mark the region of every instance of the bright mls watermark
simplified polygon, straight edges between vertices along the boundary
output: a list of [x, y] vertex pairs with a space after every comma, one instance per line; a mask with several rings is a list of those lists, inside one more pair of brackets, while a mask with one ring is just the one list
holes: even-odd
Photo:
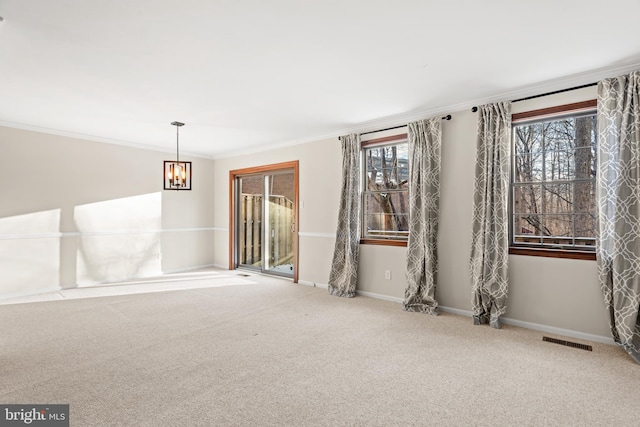
[[9, 426], [26, 426], [24, 425], [43, 427], [69, 427], [69, 404], [0, 404], [0, 427]]

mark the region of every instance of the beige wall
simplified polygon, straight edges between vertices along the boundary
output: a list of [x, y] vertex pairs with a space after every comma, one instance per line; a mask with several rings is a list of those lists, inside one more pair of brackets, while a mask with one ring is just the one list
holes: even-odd
[[[507, 316], [529, 322], [547, 324], [561, 328], [607, 337], [611, 336], [603, 297], [597, 277], [596, 261], [590, 261], [544, 258], [512, 255], [510, 259], [511, 267], [510, 271], [511, 293]], [[513, 112], [517, 113], [542, 108], [593, 99], [597, 98], [597, 87], [587, 88], [521, 102], [513, 104]], [[552, 323], [544, 320], [549, 318]]]
[[[145, 276], [211, 264], [227, 268], [229, 241], [229, 170], [299, 160], [300, 234], [299, 278], [302, 283], [327, 284], [333, 250], [341, 179], [341, 153], [339, 140], [334, 138], [241, 156], [211, 160], [193, 158], [194, 190], [189, 192], [162, 191], [161, 166], [168, 154], [22, 130], [0, 127], [0, 145], [3, 157], [0, 215], [0, 297], [19, 295]], [[609, 337], [609, 330], [602, 297], [597, 280], [595, 262], [522, 256], [510, 256], [510, 293], [507, 317], [518, 323], [550, 329], [575, 331], [576, 335]], [[438, 245], [440, 266], [436, 295], [441, 306], [464, 312], [471, 311], [471, 294], [468, 270], [475, 147], [476, 114], [466, 110], [452, 113], [454, 119], [443, 123], [440, 232]], [[358, 290], [395, 300], [403, 298], [406, 248], [365, 245], [361, 247]], [[518, 112], [595, 98], [594, 87], [513, 104], [513, 111]], [[385, 279], [385, 270], [391, 270], [391, 280]]]
[[[602, 294], [598, 282], [595, 261], [588, 261], [511, 255], [509, 273], [509, 296], [506, 317], [521, 322], [578, 332], [587, 338], [591, 335], [609, 337], [609, 328]], [[454, 113], [452, 122], [445, 122], [443, 132], [439, 250], [440, 269], [439, 280], [436, 296], [441, 305], [464, 311], [471, 311], [471, 299], [468, 270], [472, 208], [473, 175], [475, 156], [475, 136], [477, 113], [467, 110]], [[588, 88], [511, 104], [515, 113], [592, 99], [596, 99], [596, 87]]]
[[[215, 201], [214, 225], [220, 229], [215, 234], [215, 264], [222, 266], [228, 266], [228, 170], [294, 160], [300, 160], [300, 197], [305, 206], [300, 208], [300, 282], [327, 284], [333, 249], [340, 187], [342, 158], [338, 138], [326, 140], [243, 156], [215, 160]], [[562, 333], [568, 331], [585, 338], [610, 337], [603, 300], [597, 279], [595, 262], [514, 255], [510, 257], [510, 293], [506, 317], [515, 323]], [[471, 228], [477, 114], [466, 110], [452, 113], [454, 119], [443, 122], [440, 231], [438, 243], [440, 266], [436, 296], [441, 306], [467, 313], [471, 312], [471, 288], [468, 270]], [[406, 248], [362, 245], [360, 256], [358, 290], [398, 301], [403, 297], [405, 284], [404, 271]], [[592, 87], [513, 104], [513, 112], [519, 112], [596, 98], [596, 88]], [[385, 270], [391, 270], [391, 280], [385, 280]]]
[[305, 144], [295, 145], [280, 149], [224, 159], [217, 159], [214, 164], [215, 192], [214, 225], [216, 229], [215, 236], [215, 265], [225, 268], [229, 265], [229, 171], [257, 166], [299, 160], [299, 168], [299, 279], [304, 282], [327, 284], [334, 243], [335, 227], [339, 198], [341, 159], [340, 147], [337, 138]]
[[193, 158], [193, 185], [193, 191], [162, 191], [162, 161], [173, 158], [170, 154], [4, 127], [0, 127], [0, 147], [2, 154], [2, 182], [0, 192], [0, 297], [23, 295], [65, 288], [144, 277], [213, 263], [213, 160]]

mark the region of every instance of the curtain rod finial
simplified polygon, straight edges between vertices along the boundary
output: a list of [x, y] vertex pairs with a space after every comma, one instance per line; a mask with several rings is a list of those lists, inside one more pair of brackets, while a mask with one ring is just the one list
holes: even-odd
[[478, 111], [478, 107], [477, 106], [473, 106], [471, 110], [472, 112], [476, 112]]
[[449, 113], [449, 115], [447, 115], [441, 118], [444, 120], [447, 120], [448, 121], [452, 119], [452, 117]]

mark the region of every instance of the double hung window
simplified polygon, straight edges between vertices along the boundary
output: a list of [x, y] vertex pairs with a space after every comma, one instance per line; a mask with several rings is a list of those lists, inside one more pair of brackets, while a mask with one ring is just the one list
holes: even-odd
[[393, 136], [362, 142], [363, 177], [362, 206], [362, 243], [396, 244], [407, 245], [409, 215], [408, 206], [409, 201], [408, 184], [409, 167], [407, 134]]
[[512, 254], [514, 248], [532, 248], [562, 251], [594, 252], [596, 227], [596, 205], [595, 192], [597, 131], [595, 101], [556, 107], [552, 110], [541, 110], [513, 115], [511, 202], [511, 242]]

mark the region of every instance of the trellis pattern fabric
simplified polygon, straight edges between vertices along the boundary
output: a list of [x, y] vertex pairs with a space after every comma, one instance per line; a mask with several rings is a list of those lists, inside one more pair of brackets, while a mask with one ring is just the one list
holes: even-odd
[[506, 310], [506, 303], [508, 292], [508, 248], [509, 244], [508, 223], [508, 205], [511, 122], [511, 102], [503, 102], [479, 107], [478, 118], [475, 181], [474, 193], [472, 241], [470, 267], [473, 295], [473, 308], [474, 324], [488, 323], [495, 328], [501, 328], [500, 317]]
[[438, 315], [438, 304], [435, 298], [438, 265], [437, 250], [438, 220], [439, 210], [441, 155], [441, 118], [422, 120], [408, 124], [409, 176], [409, 231], [406, 267], [407, 286], [405, 290], [404, 311], [422, 312]]
[[608, 311], [612, 334], [615, 341], [623, 347], [636, 362], [640, 363], [640, 159], [640, 70], [630, 74], [601, 81], [598, 85], [598, 110], [597, 114], [598, 130], [597, 179], [596, 195], [598, 206], [598, 223], [597, 260], [599, 277]]
[[343, 297], [354, 297], [356, 293], [360, 230], [360, 162], [359, 158], [360, 148], [360, 137], [357, 133], [341, 137], [343, 161], [342, 166], [342, 184], [337, 233], [332, 265], [330, 273], [328, 290], [331, 295]]

